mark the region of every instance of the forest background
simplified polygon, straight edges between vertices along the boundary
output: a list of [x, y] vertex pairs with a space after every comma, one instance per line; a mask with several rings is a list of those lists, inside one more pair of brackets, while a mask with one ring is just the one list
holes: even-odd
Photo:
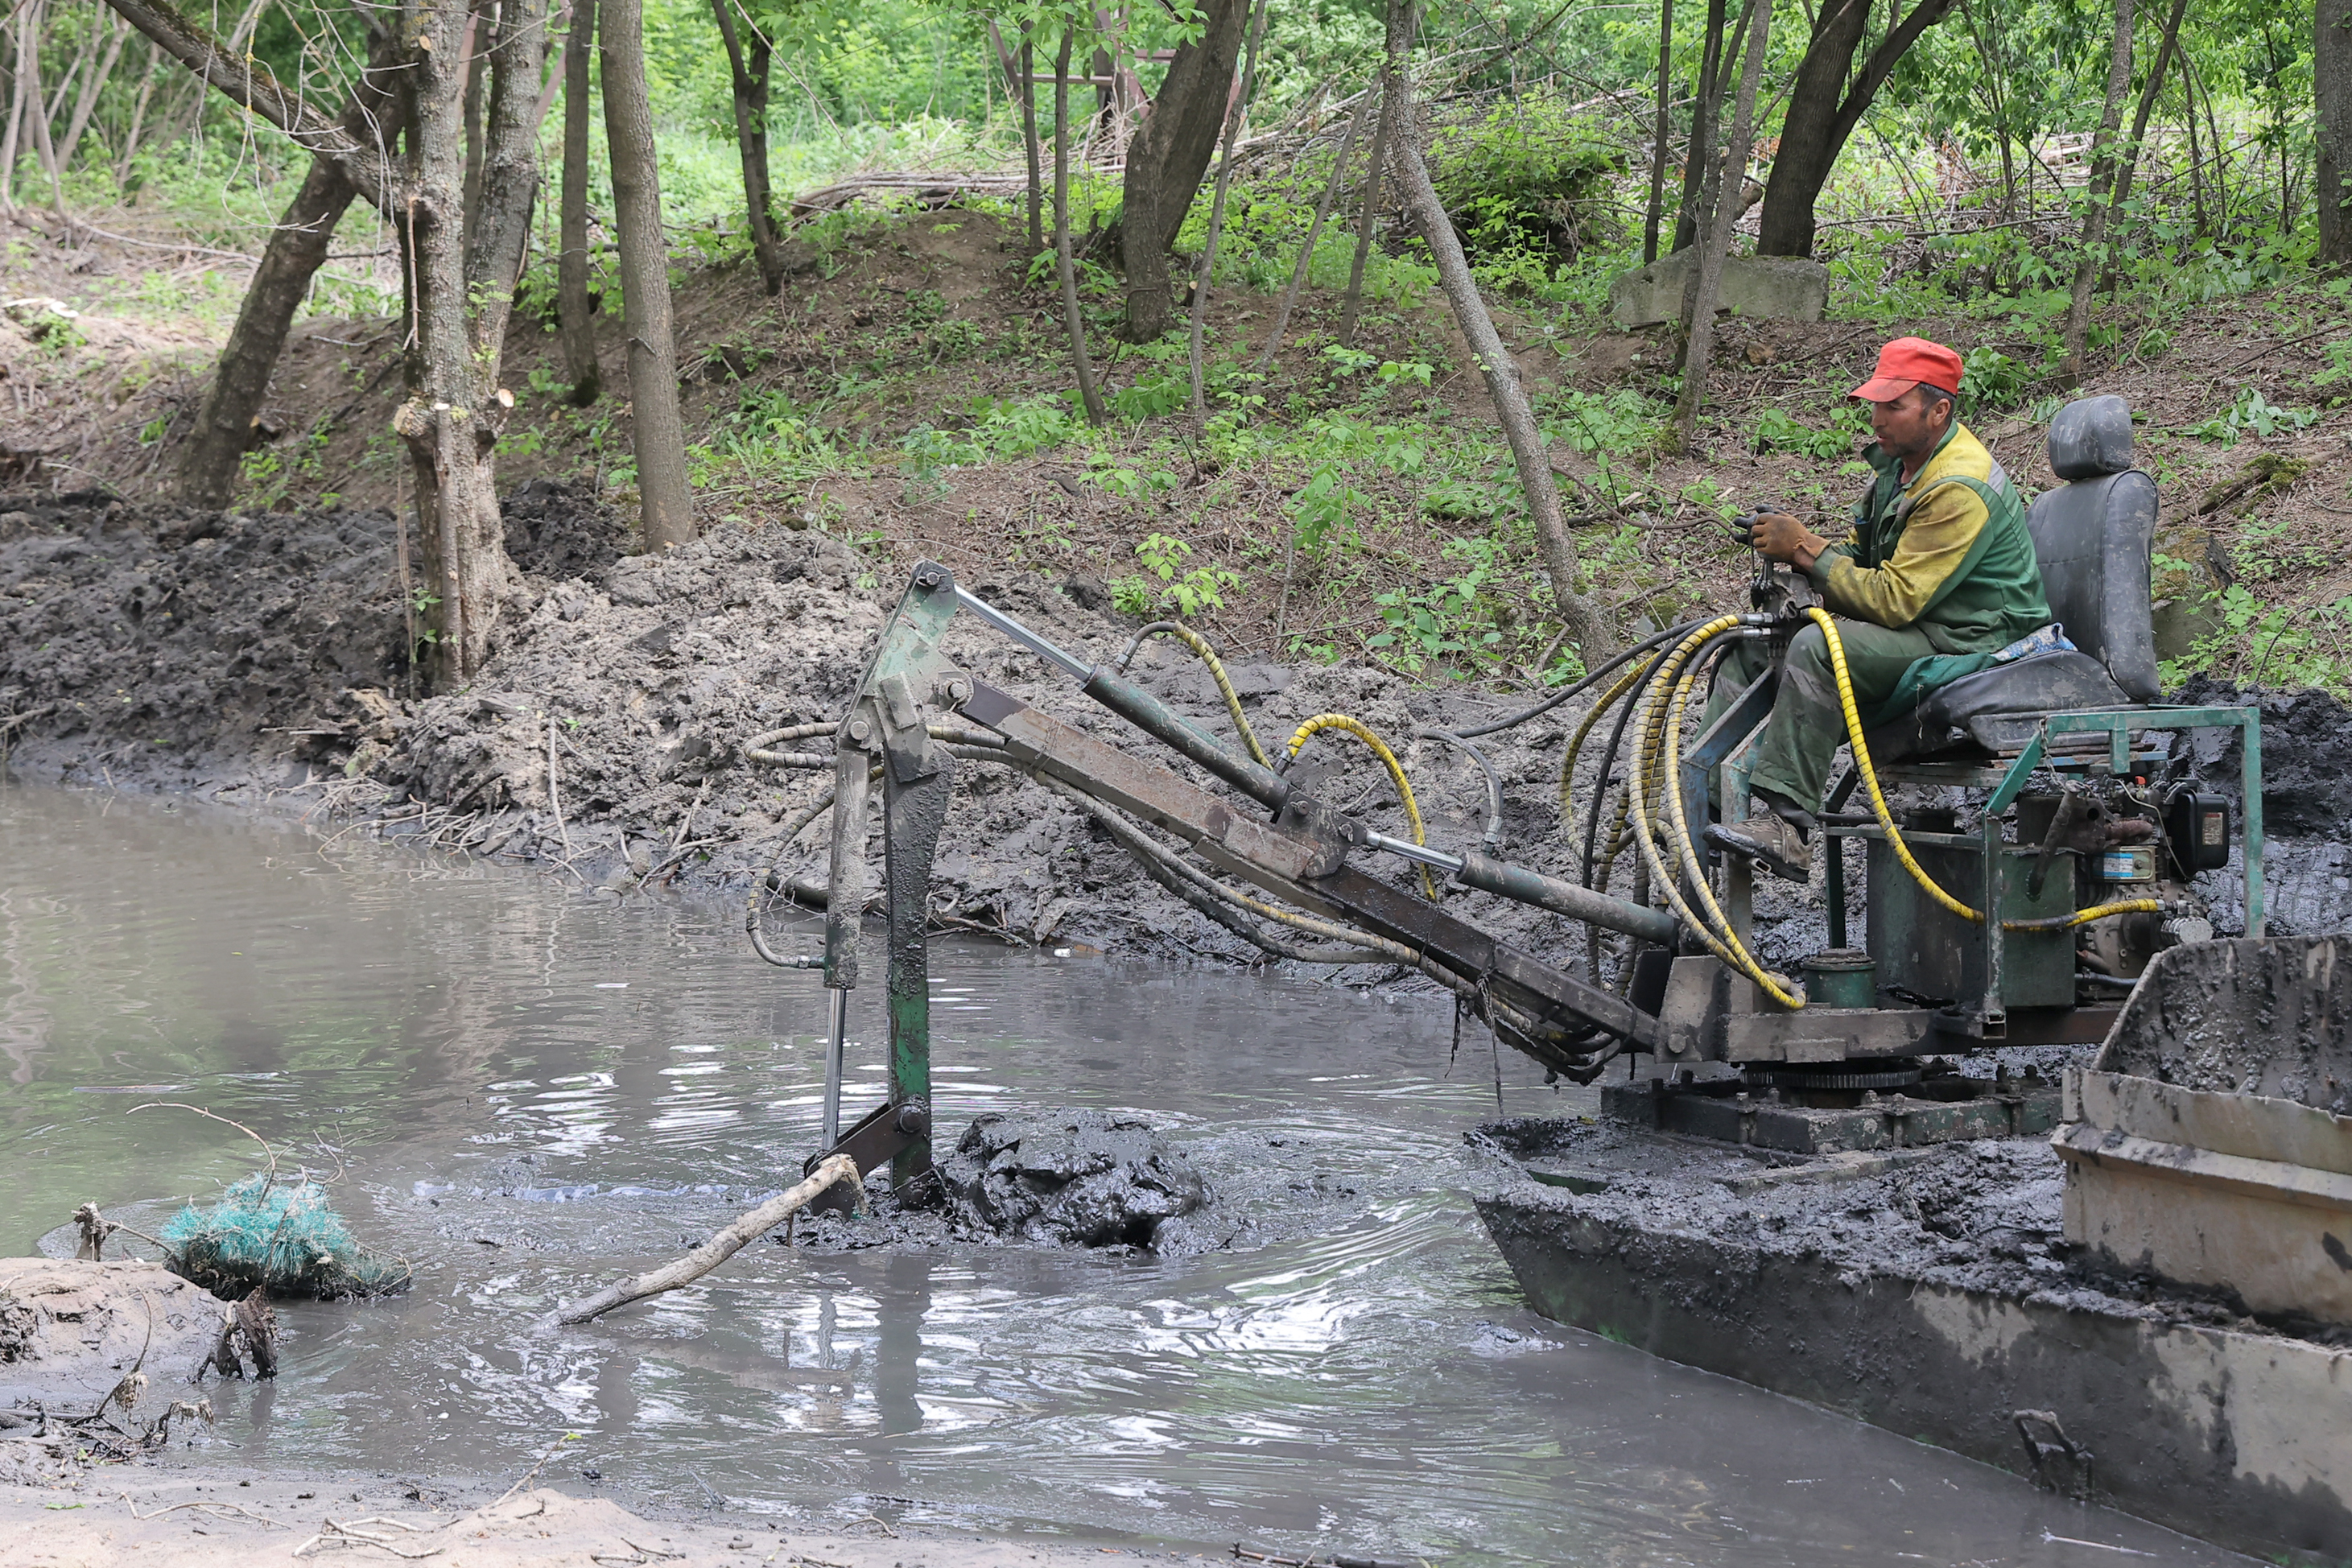
[[[0, 458], [21, 480], [258, 510], [397, 503], [417, 680], [449, 684], [480, 667], [518, 591], [499, 548], [498, 489], [550, 478], [623, 510], [650, 549], [718, 525], [825, 530], [887, 560], [1038, 567], [1137, 617], [1181, 615], [1245, 651], [1534, 686], [1574, 678], [1594, 650], [1738, 594], [1749, 565], [1724, 522], [1765, 500], [1837, 518], [1859, 482], [1865, 421], [1842, 396], [1884, 337], [1916, 331], [1965, 352], [1964, 416], [2030, 480], [2049, 416], [2085, 391], [2128, 395], [2167, 508], [2154, 584], [2170, 676], [2352, 684], [2352, 572], [2347, 552], [2352, 36], [2343, 0], [2284, 9], [2240, 0], [1806, 0], [1401, 5], [1153, 0], [1113, 11], [881, 0], [590, 0], [362, 5], [306, 0], [14, 0], [0, 52], [0, 272], [10, 351]], [[1825, 321], [1717, 319], [1722, 256], [1817, 260], [1827, 271]], [[1679, 320], [1627, 331], [1610, 319], [1612, 279], [1683, 245], [1699, 258]]]

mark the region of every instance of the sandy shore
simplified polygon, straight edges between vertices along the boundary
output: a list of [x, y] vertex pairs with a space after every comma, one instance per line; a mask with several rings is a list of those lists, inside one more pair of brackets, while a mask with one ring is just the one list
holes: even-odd
[[1202, 1563], [1224, 1557], [1062, 1542], [1043, 1543], [866, 1530], [856, 1536], [800, 1534], [750, 1516], [690, 1521], [646, 1520], [601, 1498], [581, 1499], [542, 1487], [471, 1510], [407, 1485], [384, 1481], [252, 1479], [101, 1468], [59, 1488], [0, 1487], [0, 1561], [16, 1568], [244, 1568], [262, 1563], [431, 1561], [436, 1568], [613, 1568], [770, 1564], [814, 1568], [1061, 1568], [1115, 1561]]

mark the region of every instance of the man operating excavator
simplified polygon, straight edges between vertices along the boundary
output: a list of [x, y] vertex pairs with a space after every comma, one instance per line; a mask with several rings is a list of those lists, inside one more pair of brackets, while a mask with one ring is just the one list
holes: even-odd
[[[1837, 622], [1854, 699], [1865, 728], [1908, 710], [1937, 686], [2043, 645], [2065, 646], [2051, 617], [2021, 499], [2006, 472], [1955, 415], [1963, 360], [1949, 347], [1917, 338], [1901, 338], [1882, 348], [1874, 374], [1849, 395], [1868, 403], [1875, 442], [1864, 454], [1877, 473], [1854, 508], [1849, 537], [1834, 545], [1784, 511], [1765, 511], [1748, 519], [1748, 542], [1762, 555], [1803, 572]], [[1710, 827], [1709, 842], [1795, 880], [1809, 875], [1814, 817], [1834, 754], [1847, 736], [1843, 710], [1825, 637], [1810, 624], [1790, 643], [1773, 708], [1759, 739], [1749, 788], [1756, 807], [1747, 822]], [[1727, 658], [1708, 707], [1709, 721], [1767, 666], [1769, 644], [1747, 642]]]

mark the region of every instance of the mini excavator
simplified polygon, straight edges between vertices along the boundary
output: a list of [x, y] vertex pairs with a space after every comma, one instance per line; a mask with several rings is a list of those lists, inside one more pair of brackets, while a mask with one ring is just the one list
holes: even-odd
[[[1968, 1077], [1950, 1061], [1995, 1046], [2098, 1042], [2157, 952], [2214, 935], [2191, 881], [2239, 857], [2243, 935], [2263, 935], [2260, 723], [2256, 708], [2160, 704], [2148, 587], [2157, 489], [2134, 465], [2130, 408], [2107, 395], [2068, 405], [2048, 433], [2056, 488], [2034, 500], [2028, 519], [2051, 604], [2074, 648], [2030, 654], [1943, 686], [1899, 721], [1865, 731], [1845, 675], [1835, 626], [1801, 577], [1759, 563], [1748, 609], [1664, 626], [1522, 713], [1434, 736], [1475, 758], [1489, 778], [1489, 829], [1479, 848], [1430, 846], [1402, 767], [1373, 730], [1346, 714], [1318, 714], [1268, 757], [1209, 642], [1180, 625], [1145, 626], [1117, 662], [1092, 667], [959, 585], [943, 564], [917, 564], [843, 719], [757, 736], [753, 760], [831, 773], [830, 785], [783, 826], [785, 847], [829, 808], [833, 829], [823, 954], [779, 955], [762, 928], [778, 874], [753, 889], [746, 926], [762, 959], [824, 972], [830, 1005], [823, 1147], [908, 1184], [930, 1170], [932, 1116], [926, 933], [930, 872], [959, 759], [1016, 771], [1073, 803], [1171, 894], [1275, 957], [1398, 964], [1425, 976], [1551, 1076], [1591, 1084], [1617, 1058], [1647, 1056], [1663, 1070], [1604, 1086], [1603, 1113], [1640, 1126], [1802, 1153], [2046, 1131], [2057, 1120], [2057, 1089], [2035, 1074]], [[1808, 624], [1823, 626], [1843, 693], [1851, 763], [1825, 802], [1827, 944], [1781, 974], [1757, 960], [1750, 864], [1699, 847], [1707, 811], [1745, 817], [1747, 763], [1777, 688], [1777, 662], [1686, 739], [1709, 673], [1738, 641], [1781, 648]], [[1562, 761], [1562, 829], [1581, 843], [1581, 874], [1571, 881], [1501, 858], [1499, 784], [1475, 742], [1589, 697]], [[847, 994], [859, 984], [866, 810], [881, 795], [889, 1099], [845, 1129], [840, 1110]], [[957, 615], [975, 616], [1209, 782], [1079, 729], [961, 670], [940, 649]], [[1397, 839], [1310, 795], [1287, 770], [1308, 738], [1326, 730], [1362, 741], [1394, 779], [1414, 836]], [[1202, 658], [1223, 696], [1237, 738], [1218, 735], [1124, 677], [1138, 646], [1162, 630]], [[1583, 952], [1536, 952], [1497, 938], [1439, 900], [1439, 879], [1583, 922]], [[1864, 841], [1864, 931], [1851, 944], [1848, 840]], [[1566, 808], [1581, 756], [1605, 729], [1594, 785], [1578, 814]], [[1372, 874], [1390, 858], [1415, 867], [1418, 888]], [[2234, 742], [2235, 799], [2202, 776], [2230, 764]], [[832, 753], [772, 750], [831, 733]], [[1631, 854], [1629, 894], [1609, 891], [1615, 867]]]

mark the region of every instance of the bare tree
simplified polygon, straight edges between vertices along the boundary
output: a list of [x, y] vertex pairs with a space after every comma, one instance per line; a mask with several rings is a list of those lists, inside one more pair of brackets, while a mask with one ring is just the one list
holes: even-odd
[[1701, 43], [1701, 54], [1694, 96], [1693, 124], [1683, 174], [1681, 197], [1670, 251], [1685, 248], [1696, 240], [1703, 192], [1711, 171], [1718, 132], [1725, 79], [1723, 50], [1727, 23], [1726, 0], [1708, 0]]
[[1227, 116], [1217, 177], [1214, 185], [1209, 226], [1196, 274], [1189, 321], [1189, 365], [1192, 414], [1197, 427], [1206, 424], [1202, 357], [1205, 315], [1233, 169], [1235, 139], [1254, 88], [1257, 52], [1266, 16], [1267, 0], [1256, 0], [1254, 19], [1250, 28], [1239, 95], [1234, 111]]
[[2315, 191], [2318, 211], [2319, 260], [2333, 266], [2352, 265], [2352, 0], [2315, 0], [2315, 97], [2317, 152]]
[[662, 225], [656, 157], [642, 47], [642, 0], [603, 0], [601, 59], [607, 137], [614, 190], [635, 450], [645, 547], [656, 552], [697, 538], [686, 472], [684, 429], [679, 402], [667, 246]]
[[[1502, 339], [1478, 290], [1455, 230], [1435, 190], [1421, 153], [1409, 134], [1400, 139], [1397, 159], [1407, 205], [1437, 265], [1443, 289], [1482, 374], [1514, 457], [1530, 518], [1535, 525], [1559, 616], [1589, 665], [1612, 651], [1614, 640], [1598, 609], [1577, 588], [1580, 566], [1574, 542], [1569, 536], [1549, 455], [1512, 353]], [[1402, 70], [1391, 86], [1402, 115], [1411, 115], [1409, 80]]]
[[1068, 205], [1068, 72], [1075, 21], [1066, 16], [1062, 25], [1055, 77], [1055, 161], [1054, 227], [1059, 284], [1075, 371], [1087, 419], [1090, 425], [1099, 426], [1105, 418], [1105, 409], [1096, 384], [1086, 340], [1071, 247]]
[[181, 455], [175, 483], [179, 495], [196, 505], [221, 506], [229, 500], [275, 365], [339, 220], [356, 195], [391, 217], [398, 209], [383, 151], [395, 132], [394, 83], [402, 73], [401, 47], [392, 31], [378, 32], [343, 112], [331, 123], [269, 78], [267, 72], [155, 0], [121, 0], [115, 11], [153, 41], [159, 57], [169, 52], [233, 99], [252, 107], [312, 151], [312, 165], [267, 243], [199, 412], [194, 434]]
[[2082, 236], [2082, 253], [2076, 267], [2065, 325], [2061, 375], [2071, 386], [2083, 375], [2092, 291], [2104, 263], [2104, 247], [2110, 210], [2107, 199], [2116, 179], [2116, 147], [2124, 98], [2129, 87], [2134, 54], [2134, 0], [2115, 0], [2115, 21], [2110, 67], [2100, 124], [2094, 140], [2090, 184]]
[[601, 375], [589, 290], [587, 192], [589, 180], [593, 52], [596, 35], [598, 0], [572, 0], [573, 14], [564, 59], [564, 111], [559, 219], [558, 313], [567, 373], [572, 382], [570, 400], [577, 407], [593, 405], [601, 394]]
[[1344, 178], [1349, 155], [1370, 110], [1370, 105], [1361, 105], [1350, 118], [1334, 157], [1332, 168], [1278, 308], [1271, 331], [1252, 369], [1262, 375], [1277, 350], [1300, 293], [1308, 276], [1319, 237]]
[[495, 443], [513, 398], [499, 384], [499, 361], [514, 289], [524, 264], [538, 178], [536, 112], [548, 47], [546, 0], [502, 0], [503, 26], [489, 52], [481, 199], [467, 247], [462, 200], [466, 158], [463, 135], [467, 11], [458, 6], [405, 0], [394, 21], [404, 47], [412, 110], [396, 227], [414, 282], [411, 329], [416, 379], [393, 423], [410, 453], [425, 582], [432, 603], [434, 683], [449, 689], [469, 679], [488, 658], [496, 622], [518, 584], [504, 546], [495, 484]]
[[1156, 340], [1174, 324], [1168, 255], [1204, 177], [1232, 103], [1230, 94], [1249, 8], [1248, 0], [1202, 0], [1202, 32], [1176, 47], [1153, 109], [1129, 143], [1124, 176], [1119, 245], [1128, 279], [1127, 336], [1139, 342]]
[[1663, 213], [1664, 179], [1669, 155], [1672, 127], [1671, 77], [1674, 0], [1660, 0], [1659, 38], [1654, 142], [1644, 226], [1643, 266], [1647, 266], [1657, 259]]
[[1020, 90], [1027, 176], [1026, 205], [1029, 252], [1034, 258], [1044, 247], [1042, 212], [1043, 203], [1042, 161], [1036, 112], [1033, 33], [1033, 24], [1024, 23], [1019, 57]]
[[772, 204], [767, 134], [767, 116], [772, 43], [762, 30], [745, 16], [751, 44], [747, 51], [739, 38], [733, 13], [740, 0], [711, 0], [730, 62], [735, 126], [745, 188], [749, 231], [766, 294], [780, 294], [784, 276], [782, 244]]
[[1343, 299], [1340, 322], [1335, 335], [1339, 344], [1352, 347], [1360, 315], [1362, 287], [1381, 199], [1381, 190], [1391, 148], [1411, 136], [1413, 129], [1402, 117], [1410, 113], [1410, 95], [1403, 79], [1415, 25], [1413, 0], [1388, 0], [1385, 16], [1383, 61], [1378, 82], [1381, 106], [1370, 153], [1349, 281]]
[[2177, 50], [2179, 27], [2184, 16], [2187, 0], [2174, 0], [2160, 34], [2159, 48], [2136, 104], [2131, 133], [2120, 156], [2108, 205], [2110, 231], [2129, 196], [2150, 119]]
[[1683, 377], [1672, 426], [1676, 439], [1685, 451], [1696, 445], [1697, 415], [1705, 398], [1706, 381], [1711, 360], [1716, 307], [1752, 143], [1755, 102], [1769, 33], [1772, 0], [1753, 0], [1748, 19], [1750, 29], [1741, 67], [1728, 146], [1715, 159], [1699, 232], [1696, 287], [1691, 294]]

